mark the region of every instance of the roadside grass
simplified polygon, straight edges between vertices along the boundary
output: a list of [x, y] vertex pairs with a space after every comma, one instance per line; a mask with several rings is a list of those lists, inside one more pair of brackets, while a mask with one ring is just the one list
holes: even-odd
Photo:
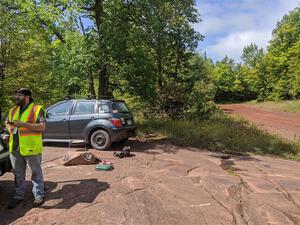
[[258, 106], [258, 107], [270, 109], [277, 111], [289, 112], [300, 113], [300, 100], [289, 100], [291, 101], [286, 101], [270, 102], [272, 101], [264, 102], [259, 102], [253, 101], [247, 102], [247, 104], [254, 105]]
[[138, 132], [138, 136], [142, 137], [146, 135], [153, 134], [168, 138], [172, 143], [183, 146], [190, 146], [208, 149], [209, 150], [232, 154], [240, 154], [244, 155], [251, 153], [262, 155], [269, 155], [278, 156], [287, 159], [300, 160], [300, 154], [299, 152], [300, 146], [298, 142], [291, 142], [280, 137], [269, 133], [240, 118], [233, 118], [226, 115], [220, 114], [208, 120], [202, 121], [196, 121], [180, 120], [176, 121], [155, 119], [142, 120], [142, 119], [137, 120]]

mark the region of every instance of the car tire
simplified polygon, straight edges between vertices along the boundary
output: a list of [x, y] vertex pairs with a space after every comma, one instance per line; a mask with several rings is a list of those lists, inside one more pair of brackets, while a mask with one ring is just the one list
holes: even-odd
[[110, 136], [106, 131], [102, 130], [97, 130], [93, 132], [90, 138], [90, 142], [93, 148], [97, 150], [104, 150], [108, 149], [111, 144], [111, 140]]

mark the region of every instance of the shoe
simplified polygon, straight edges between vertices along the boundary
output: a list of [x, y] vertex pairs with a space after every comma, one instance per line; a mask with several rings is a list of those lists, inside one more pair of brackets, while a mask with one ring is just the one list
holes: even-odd
[[22, 199], [18, 199], [12, 198], [7, 207], [8, 209], [12, 209], [16, 207], [18, 205], [24, 200]]
[[37, 207], [41, 206], [44, 202], [44, 200], [45, 202], [44, 197], [35, 197], [33, 204], [33, 207]]
[[125, 146], [122, 151], [125, 157], [130, 157], [130, 150], [131, 150], [130, 146]]
[[123, 152], [119, 152], [119, 153], [114, 152], [113, 155], [116, 157], [120, 158], [124, 158], [125, 156]]

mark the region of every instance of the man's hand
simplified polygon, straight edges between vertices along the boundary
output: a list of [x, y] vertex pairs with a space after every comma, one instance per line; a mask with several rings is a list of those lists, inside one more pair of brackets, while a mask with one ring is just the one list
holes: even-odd
[[12, 125], [19, 128], [24, 127], [30, 130], [34, 131], [43, 132], [45, 129], [45, 122], [35, 123], [29, 123], [17, 121], [13, 121]]
[[18, 121], [14, 121], [9, 125], [13, 125], [12, 126], [20, 128], [21, 127], [26, 127], [26, 123]]

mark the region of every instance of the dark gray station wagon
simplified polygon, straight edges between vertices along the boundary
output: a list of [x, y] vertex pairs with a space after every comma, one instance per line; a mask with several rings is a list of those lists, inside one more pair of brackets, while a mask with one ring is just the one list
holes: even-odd
[[108, 149], [112, 142], [116, 142], [126, 140], [130, 137], [135, 136], [136, 129], [133, 118], [124, 101], [114, 100], [95, 100], [73, 99], [60, 102], [46, 109], [47, 114], [46, 119], [46, 129], [43, 135], [44, 142], [66, 142], [70, 143], [75, 142], [81, 142], [90, 143], [94, 149], [103, 150]]

